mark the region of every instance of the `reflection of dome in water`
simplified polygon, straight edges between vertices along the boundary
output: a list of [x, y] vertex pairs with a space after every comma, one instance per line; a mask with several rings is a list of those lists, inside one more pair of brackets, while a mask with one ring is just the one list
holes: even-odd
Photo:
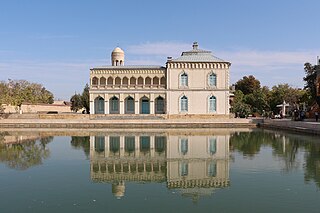
[[117, 199], [121, 199], [125, 194], [125, 185], [124, 181], [120, 181], [120, 182], [113, 183], [112, 186], [112, 192], [113, 194]]

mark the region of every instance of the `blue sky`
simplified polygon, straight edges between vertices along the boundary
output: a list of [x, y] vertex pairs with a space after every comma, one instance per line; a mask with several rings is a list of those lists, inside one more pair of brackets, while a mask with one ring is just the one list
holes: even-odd
[[89, 69], [96, 66], [110, 65], [110, 53], [118, 44], [126, 53], [125, 64], [130, 65], [165, 65], [167, 56], [178, 57], [182, 51], [191, 49], [192, 41], [198, 41], [200, 49], [212, 50], [214, 55], [232, 63], [231, 70], [231, 84], [247, 75], [253, 75], [261, 81], [262, 85], [271, 86], [281, 83], [288, 83], [294, 87], [303, 87], [304, 83], [302, 79], [304, 75], [303, 65], [305, 62], [316, 63], [316, 58], [320, 53], [320, 37], [319, 16], [320, 0], [270, 0], [266, 1], [254, 0], [199, 0], [195, 1], [165, 0], [158, 1], [146, 0], [124, 0], [120, 1], [86, 0], [53, 0], [49, 1], [37, 0], [0, 0], [0, 80], [15, 79], [24, 79], [42, 84], [48, 89], [53, 92], [56, 98], [67, 100], [76, 92], [81, 92], [84, 86], [89, 80]]

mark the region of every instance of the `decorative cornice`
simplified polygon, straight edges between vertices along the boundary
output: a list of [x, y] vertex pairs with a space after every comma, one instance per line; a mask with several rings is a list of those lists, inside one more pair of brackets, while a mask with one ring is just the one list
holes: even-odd
[[120, 69], [122, 70], [116, 69], [90, 69], [90, 74], [127, 74], [160, 74], [164, 75], [166, 70], [167, 69]]
[[182, 69], [230, 69], [228, 68], [232, 65], [231, 64], [230, 62], [180, 62], [168, 61], [167, 64], [167, 68], [172, 69], [176, 68], [179, 69], [179, 68]]

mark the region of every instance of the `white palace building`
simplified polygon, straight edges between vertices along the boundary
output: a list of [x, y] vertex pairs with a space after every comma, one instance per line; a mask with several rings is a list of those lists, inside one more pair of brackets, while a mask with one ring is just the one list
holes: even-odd
[[229, 68], [231, 63], [218, 58], [212, 55], [211, 51], [198, 49], [198, 44], [194, 41], [192, 50], [183, 52], [179, 58], [174, 59], [170, 57], [167, 58], [166, 66], [131, 66], [125, 65], [124, 52], [121, 48], [116, 47], [111, 54], [112, 65], [108, 66], [98, 67], [90, 69], [90, 114], [148, 114], [155, 115], [164, 114], [168, 117], [191, 116], [206, 116], [229, 117]]

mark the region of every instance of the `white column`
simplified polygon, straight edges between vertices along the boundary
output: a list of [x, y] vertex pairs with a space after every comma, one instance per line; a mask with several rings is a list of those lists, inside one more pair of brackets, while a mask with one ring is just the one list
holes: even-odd
[[124, 144], [125, 146], [124, 140], [124, 136], [120, 136], [120, 157], [123, 157], [124, 155]]
[[150, 151], [151, 157], [154, 157], [155, 153], [155, 136], [150, 136]]
[[104, 114], [109, 114], [109, 98], [108, 94], [104, 94]]
[[140, 140], [139, 136], [135, 136], [135, 156], [138, 157], [139, 157], [140, 153]]
[[140, 106], [139, 101], [139, 97], [136, 93], [135, 98], [135, 114], [139, 114], [140, 112], [140, 108], [139, 110]]
[[110, 151], [109, 146], [109, 136], [105, 136], [105, 157], [109, 157], [109, 151], [110, 153], [109, 149]]
[[154, 95], [152, 92], [150, 95], [150, 114], [155, 114], [155, 106], [154, 99]]
[[119, 105], [120, 109], [118, 110], [120, 110], [120, 114], [124, 114], [124, 103], [123, 94], [120, 94], [119, 99], [120, 104]]
[[94, 114], [94, 101], [90, 101], [90, 114]]

